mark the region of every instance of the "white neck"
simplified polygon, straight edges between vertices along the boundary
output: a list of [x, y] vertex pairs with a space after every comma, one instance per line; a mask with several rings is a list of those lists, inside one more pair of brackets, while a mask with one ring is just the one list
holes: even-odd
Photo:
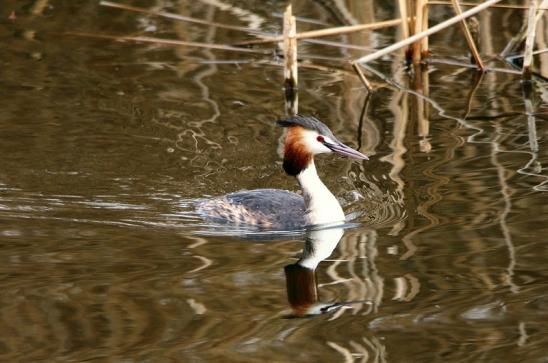
[[344, 213], [339, 203], [335, 197], [323, 183], [318, 176], [313, 160], [308, 166], [297, 175], [297, 179], [302, 189], [306, 208], [305, 217], [307, 225], [313, 225], [340, 222], [344, 222], [345, 218]]

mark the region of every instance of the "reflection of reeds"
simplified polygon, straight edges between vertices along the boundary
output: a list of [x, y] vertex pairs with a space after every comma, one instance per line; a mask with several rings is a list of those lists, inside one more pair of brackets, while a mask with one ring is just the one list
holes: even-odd
[[[513, 293], [519, 292], [519, 288], [515, 283], [513, 277], [516, 264], [516, 253], [510, 230], [507, 223], [507, 219], [512, 207], [511, 194], [512, 196], [512, 190], [509, 186], [507, 180], [509, 178], [508, 173], [503, 165], [498, 159], [498, 155], [501, 150], [499, 143], [499, 136], [497, 136], [490, 145], [492, 145], [491, 154], [491, 161], [496, 168], [500, 187], [501, 194], [504, 205], [499, 216], [499, 223], [508, 252], [509, 264], [507, 268], [506, 275], [503, 280], [506, 285], [508, 285]], [[505, 135], [501, 131], [499, 125], [497, 125], [497, 135]]]
[[263, 50], [252, 49], [221, 44], [194, 42], [172, 39], [167, 39], [139, 36], [121, 36], [79, 32], [67, 32], [66, 34], [68, 35], [111, 40], [122, 42], [151, 43], [160, 45], [177, 46], [192, 47], [230, 51], [260, 54], [269, 54], [270, 52]]
[[163, 17], [168, 19], [192, 23], [204, 25], [223, 29], [239, 31], [251, 33], [257, 33], [257, 31], [253, 29], [249, 28], [226, 24], [205, 20], [182, 15], [163, 11], [155, 11], [144, 8], [123, 4], [116, 3], [108, 1], [101, 1], [100, 5], [107, 7], [120, 9], [128, 11], [140, 13], [145, 14], [151, 16]]
[[345, 363], [350, 362], [355, 362], [357, 361], [362, 362], [383, 363], [387, 362], [385, 345], [377, 338], [374, 336], [370, 338], [364, 337], [359, 341], [350, 340], [348, 343], [349, 347], [344, 346], [328, 340], [327, 345], [342, 355]]
[[[376, 312], [381, 303], [384, 293], [384, 282], [378, 271], [375, 261], [378, 255], [376, 243], [377, 233], [375, 230], [356, 231], [349, 231], [340, 243], [338, 248], [340, 254], [336, 260], [325, 260], [331, 264], [326, 270], [328, 275], [332, 280], [331, 282], [319, 285], [324, 286], [337, 284], [345, 287], [346, 293], [345, 300], [358, 302], [353, 305], [353, 313], [361, 312], [364, 315], [372, 312]], [[344, 313], [344, 310], [339, 310], [333, 315], [332, 319], [337, 319], [340, 315]], [[360, 303], [360, 301], [367, 302], [371, 302], [371, 304]]]

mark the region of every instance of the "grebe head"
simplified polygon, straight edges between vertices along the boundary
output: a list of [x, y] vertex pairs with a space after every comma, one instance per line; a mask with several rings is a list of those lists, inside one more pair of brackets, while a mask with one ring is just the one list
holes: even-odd
[[368, 159], [367, 156], [345, 145], [337, 139], [326, 125], [314, 117], [310, 116], [297, 116], [299, 115], [277, 121], [278, 125], [289, 128], [285, 141], [283, 166], [285, 171], [290, 175], [296, 176], [308, 166], [313, 160], [314, 155], [322, 153], [336, 153], [340, 155], [358, 159]]

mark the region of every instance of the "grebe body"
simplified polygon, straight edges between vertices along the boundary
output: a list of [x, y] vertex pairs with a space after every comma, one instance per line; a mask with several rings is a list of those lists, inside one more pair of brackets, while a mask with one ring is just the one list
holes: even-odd
[[199, 210], [201, 214], [212, 220], [222, 222], [230, 222], [236, 224], [254, 225], [260, 228], [271, 229], [299, 229], [306, 225], [305, 217], [305, 205], [303, 197], [300, 195], [289, 191], [277, 189], [258, 189], [254, 190], [243, 190], [212, 198], [201, 202], [199, 206]]
[[365, 155], [339, 142], [326, 125], [314, 117], [295, 116], [277, 121], [278, 125], [288, 128], [284, 146], [283, 167], [286, 173], [296, 178], [302, 191], [302, 196], [292, 192], [276, 189], [269, 189], [245, 190], [208, 199], [199, 203], [198, 210], [207, 219], [237, 224], [253, 225], [265, 229], [298, 229], [313, 225], [340, 223], [345, 223], [345, 216], [341, 206], [336, 198], [319, 178], [314, 161], [314, 155], [322, 153], [335, 153], [345, 156], [360, 159], [368, 159]]

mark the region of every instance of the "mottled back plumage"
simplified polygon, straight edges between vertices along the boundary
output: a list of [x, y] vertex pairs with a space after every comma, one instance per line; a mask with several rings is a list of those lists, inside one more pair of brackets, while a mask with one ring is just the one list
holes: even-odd
[[275, 229], [296, 229], [305, 227], [306, 223], [304, 217], [305, 211], [304, 198], [298, 194], [284, 190], [274, 189], [259, 189], [255, 190], [244, 190], [232, 193], [206, 200], [200, 203], [198, 207], [198, 212], [204, 215], [208, 219], [221, 222], [227, 222], [235, 224], [252, 225], [262, 228]]

